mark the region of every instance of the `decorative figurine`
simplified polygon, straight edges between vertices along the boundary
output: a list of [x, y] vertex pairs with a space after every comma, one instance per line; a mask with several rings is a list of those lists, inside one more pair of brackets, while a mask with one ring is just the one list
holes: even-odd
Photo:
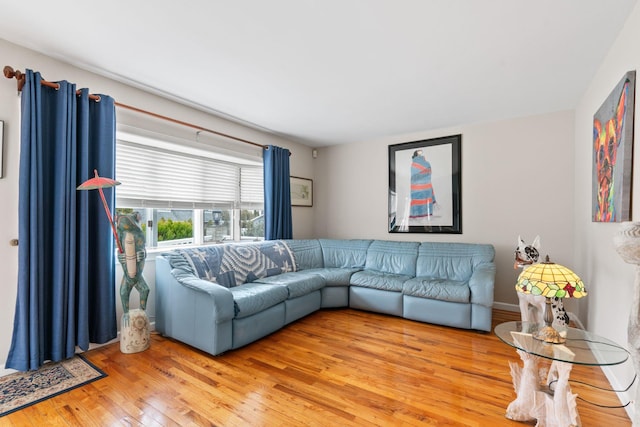
[[[143, 276], [143, 271], [146, 257], [145, 238], [144, 233], [139, 225], [141, 215], [137, 212], [121, 215], [116, 216], [118, 238], [123, 251], [118, 253], [118, 259], [123, 269], [123, 276], [120, 287], [120, 294], [123, 310], [120, 345], [122, 353], [136, 353], [146, 350], [150, 344], [150, 332], [149, 321], [145, 311], [149, 292], [149, 288]], [[137, 289], [140, 297], [140, 308], [129, 310], [130, 295], [133, 288]]]
[[[546, 303], [543, 296], [534, 295], [517, 292], [522, 321], [539, 324], [544, 323], [543, 320], [544, 307]], [[538, 262], [539, 258], [540, 237], [537, 235], [532, 244], [526, 244], [522, 238], [518, 235], [518, 245], [515, 251], [515, 258], [514, 269], [527, 267]], [[554, 325], [559, 326], [569, 326], [570, 319], [565, 309], [561, 298], [552, 298], [553, 301], [551, 307], [553, 311], [554, 321]]]
[[[621, 222], [619, 230], [614, 238], [615, 247], [617, 252], [624, 261], [635, 266], [635, 278], [633, 288], [632, 301], [628, 320], [627, 335], [629, 350], [636, 374], [640, 374], [640, 222]], [[634, 426], [640, 426], [640, 387], [637, 387], [634, 402], [634, 417], [632, 421]]]

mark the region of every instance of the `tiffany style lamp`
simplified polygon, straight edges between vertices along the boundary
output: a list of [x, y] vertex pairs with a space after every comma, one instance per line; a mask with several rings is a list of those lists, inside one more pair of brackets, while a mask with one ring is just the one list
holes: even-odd
[[524, 269], [519, 276], [515, 287], [517, 291], [527, 294], [538, 295], [546, 298], [544, 314], [544, 327], [533, 333], [533, 338], [549, 343], [563, 343], [567, 340], [552, 326], [553, 320], [553, 316], [551, 305], [553, 298], [580, 298], [588, 294], [581, 279], [572, 271], [566, 267], [549, 261], [548, 255], [545, 261], [541, 263], [531, 265]]

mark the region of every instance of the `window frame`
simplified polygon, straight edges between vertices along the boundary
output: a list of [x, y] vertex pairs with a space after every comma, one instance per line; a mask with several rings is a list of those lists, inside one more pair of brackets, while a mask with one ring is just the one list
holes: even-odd
[[[174, 159], [180, 157], [192, 159], [196, 157], [210, 165], [229, 167], [235, 169], [233, 184], [236, 188], [233, 200], [215, 200], [215, 195], [206, 200], [170, 200], [146, 199], [142, 191], [125, 193], [125, 197], [119, 197], [117, 186], [115, 209], [132, 209], [145, 212], [144, 217], [153, 222], [151, 227], [147, 227], [145, 232], [147, 248], [153, 250], [163, 250], [174, 247], [195, 246], [222, 243], [224, 239], [209, 242], [205, 241], [205, 226], [204, 221], [205, 211], [229, 211], [231, 224], [229, 231], [233, 241], [248, 240], [241, 235], [241, 211], [245, 209], [264, 212], [263, 166], [261, 157], [241, 152], [236, 153], [227, 149], [223, 150], [191, 141], [187, 141], [167, 135], [163, 135], [141, 130], [132, 133], [128, 126], [126, 131], [116, 131], [116, 179], [124, 183], [126, 176], [122, 181], [118, 173], [119, 169], [133, 168], [136, 163], [127, 163], [122, 167], [123, 159], [118, 157], [118, 148], [123, 146], [132, 147], [134, 156], [128, 153], [131, 162], [135, 159], [135, 146], [141, 146], [140, 153], [170, 153]], [[192, 234], [191, 242], [187, 244], [172, 244], [158, 241], [158, 213], [160, 209], [191, 210]], [[251, 236], [251, 240], [263, 240], [264, 236]], [[243, 187], [243, 175], [251, 187]], [[252, 200], [242, 200], [243, 195], [249, 195]], [[144, 176], [145, 170], [138, 175]]]

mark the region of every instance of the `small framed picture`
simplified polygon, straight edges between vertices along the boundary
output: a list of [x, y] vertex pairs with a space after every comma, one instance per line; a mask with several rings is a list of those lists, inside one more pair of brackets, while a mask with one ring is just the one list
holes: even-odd
[[309, 179], [291, 176], [290, 180], [291, 202], [292, 206], [298, 206], [313, 207], [313, 181]]

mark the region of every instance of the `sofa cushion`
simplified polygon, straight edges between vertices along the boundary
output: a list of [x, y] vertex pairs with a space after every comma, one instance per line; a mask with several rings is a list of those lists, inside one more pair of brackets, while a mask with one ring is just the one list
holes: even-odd
[[444, 278], [461, 281], [467, 281], [471, 276], [475, 268], [480, 264], [493, 261], [495, 252], [492, 245], [484, 244], [454, 243], [434, 242], [424, 242], [419, 246], [415, 277], [429, 277]]
[[367, 252], [365, 270], [370, 270], [414, 277], [416, 272], [416, 261], [418, 254], [419, 242], [410, 242], [388, 241], [376, 240], [371, 243]]
[[191, 268], [199, 278], [217, 283], [226, 287], [231, 287], [254, 281], [259, 278], [296, 270], [295, 260], [287, 245], [280, 241], [265, 241], [267, 242], [238, 243], [206, 246], [197, 248], [179, 249], [175, 251], [186, 259]]
[[243, 318], [262, 311], [286, 300], [288, 296], [288, 291], [286, 287], [259, 283], [248, 283], [242, 285], [230, 288], [234, 300], [235, 318]]
[[274, 276], [258, 279], [257, 283], [262, 283], [281, 286], [288, 290], [288, 298], [290, 299], [305, 295], [322, 288], [325, 286], [325, 281], [321, 276], [314, 274], [309, 274], [305, 272], [297, 272], [293, 273], [286, 273]]
[[406, 281], [403, 285], [403, 294], [411, 296], [419, 297], [451, 302], [466, 303], [470, 303], [470, 289], [467, 282], [443, 279], [421, 277], [417, 277]]
[[315, 240], [285, 240], [283, 241], [289, 248], [293, 254], [296, 264], [297, 270], [304, 270], [314, 268], [319, 268], [323, 267], [322, 250], [319, 241], [314, 239]]
[[326, 286], [349, 286], [351, 277], [355, 273], [362, 270], [360, 268], [317, 268], [315, 269], [305, 270], [305, 273], [312, 273], [321, 276], [325, 281]]
[[354, 273], [351, 277], [351, 285], [381, 290], [394, 291], [398, 292], [402, 291], [402, 287], [404, 282], [412, 278], [411, 276], [365, 270]]
[[356, 239], [350, 240], [318, 239], [322, 248], [323, 264], [324, 268], [364, 268], [366, 261], [367, 251], [373, 240], [360, 240]]

